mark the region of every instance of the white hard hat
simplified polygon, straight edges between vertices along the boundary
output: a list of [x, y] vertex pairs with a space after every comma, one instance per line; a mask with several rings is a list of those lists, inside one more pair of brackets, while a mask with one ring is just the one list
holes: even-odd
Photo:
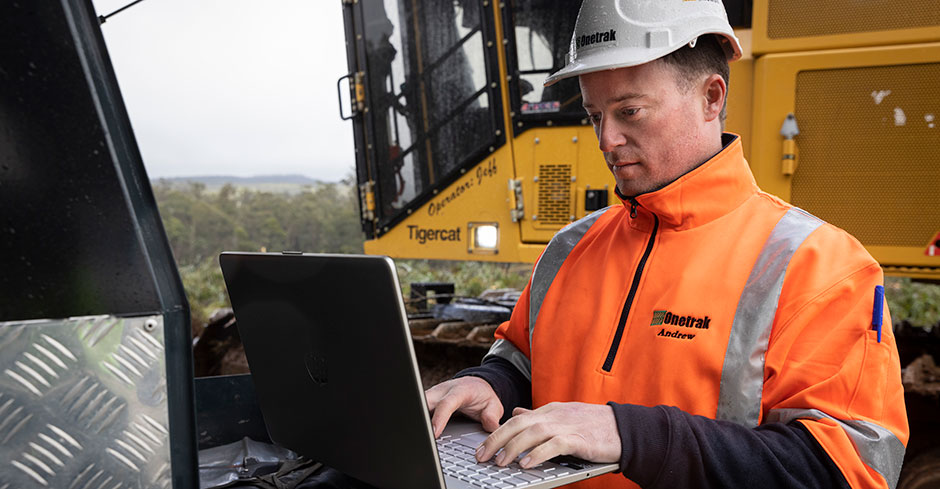
[[567, 66], [546, 78], [545, 87], [563, 79], [597, 71], [639, 65], [655, 60], [697, 40], [699, 36], [707, 34], [718, 34], [730, 62], [741, 58], [741, 46], [731, 27], [721, 0], [584, 0], [579, 13], [570, 45]]

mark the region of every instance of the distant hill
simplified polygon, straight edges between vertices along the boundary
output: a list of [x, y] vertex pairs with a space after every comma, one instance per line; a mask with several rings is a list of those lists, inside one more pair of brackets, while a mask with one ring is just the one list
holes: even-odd
[[155, 178], [151, 180], [158, 181], [162, 180], [170, 183], [183, 182], [183, 183], [194, 182], [202, 183], [208, 186], [219, 186], [229, 183], [234, 185], [249, 186], [259, 184], [284, 184], [313, 185], [323, 182], [301, 175], [264, 175], [248, 177], [207, 175], [203, 176], [176, 177], [164, 178]]
[[264, 175], [247, 177], [210, 175], [199, 176], [152, 178], [151, 183], [159, 185], [168, 185], [172, 187], [185, 187], [192, 183], [200, 183], [206, 186], [206, 192], [216, 192], [226, 184], [258, 191], [295, 193], [300, 191], [307, 186], [315, 187], [330, 182], [325, 182], [300, 175]]

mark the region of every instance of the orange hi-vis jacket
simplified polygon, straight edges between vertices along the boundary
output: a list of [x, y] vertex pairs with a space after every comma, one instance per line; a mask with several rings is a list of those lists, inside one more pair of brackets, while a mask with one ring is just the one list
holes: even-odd
[[[759, 189], [743, 156], [740, 139], [735, 137], [719, 154], [666, 187], [593, 213], [559, 231], [544, 251], [509, 321], [497, 328], [497, 340], [487, 356], [505, 359], [530, 378], [533, 408], [555, 401], [674, 406], [690, 414], [753, 428], [770, 423], [802, 423], [834, 463], [852, 488], [896, 486], [908, 434], [897, 350], [886, 306], [880, 339], [873, 328], [874, 290], [883, 280], [881, 268], [854, 237]], [[637, 487], [626, 478], [613, 474], [581, 482], [579, 487]]]

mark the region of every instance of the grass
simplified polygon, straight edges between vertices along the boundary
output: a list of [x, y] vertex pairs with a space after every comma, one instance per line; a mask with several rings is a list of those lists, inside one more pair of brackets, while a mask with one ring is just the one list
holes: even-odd
[[217, 257], [211, 256], [193, 265], [184, 265], [179, 267], [179, 271], [190, 306], [191, 319], [193, 324], [200, 325], [206, 324], [212, 313], [218, 308], [231, 307], [222, 276]]
[[885, 293], [893, 322], [898, 323], [906, 320], [911, 326], [926, 328], [940, 327], [940, 285], [936, 284], [913, 281], [909, 278], [901, 277], [885, 277]]

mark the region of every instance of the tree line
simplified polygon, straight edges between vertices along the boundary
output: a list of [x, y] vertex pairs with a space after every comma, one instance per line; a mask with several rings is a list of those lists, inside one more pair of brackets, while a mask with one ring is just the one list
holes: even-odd
[[360, 225], [356, 187], [347, 182], [306, 185], [296, 192], [270, 192], [227, 184], [212, 192], [204, 184], [196, 182], [178, 183], [155, 181], [153, 188], [161, 217], [189, 299], [194, 324], [203, 324], [215, 308], [229, 305], [216, 256], [223, 251], [291, 251], [345, 253], [362, 253], [364, 237]]
[[177, 262], [181, 266], [195, 264], [224, 250], [243, 251], [275, 251], [292, 250], [310, 252], [361, 253], [363, 240], [358, 213], [358, 200], [352, 185], [341, 183], [325, 183], [314, 186], [304, 186], [301, 191], [293, 193], [259, 191], [227, 184], [215, 192], [209, 192], [204, 184], [194, 182], [182, 185], [159, 182], [153, 188], [167, 234]]

